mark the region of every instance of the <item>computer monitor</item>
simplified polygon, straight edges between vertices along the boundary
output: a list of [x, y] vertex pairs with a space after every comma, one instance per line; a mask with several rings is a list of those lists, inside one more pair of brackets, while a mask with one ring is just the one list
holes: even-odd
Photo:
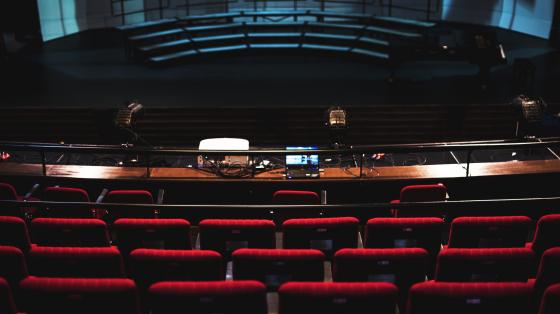
[[[299, 154], [295, 155], [286, 155], [286, 178], [315, 178], [319, 176], [319, 155], [315, 154], [311, 155], [303, 154]], [[285, 150], [316, 150], [319, 148], [315, 146], [288, 146]]]

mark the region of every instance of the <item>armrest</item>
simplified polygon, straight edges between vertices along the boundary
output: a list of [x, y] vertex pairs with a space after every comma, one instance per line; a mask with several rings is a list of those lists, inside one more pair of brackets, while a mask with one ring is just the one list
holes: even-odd
[[108, 189], [106, 188], [104, 188], [99, 196], [97, 197], [96, 202], [97, 204], [98, 202], [98, 204], [103, 202], [106, 195], [107, 195], [108, 191]]
[[28, 201], [37, 190], [39, 189], [40, 185], [41, 184], [37, 183], [33, 185], [29, 191], [25, 194], [23, 199], [24, 201]]

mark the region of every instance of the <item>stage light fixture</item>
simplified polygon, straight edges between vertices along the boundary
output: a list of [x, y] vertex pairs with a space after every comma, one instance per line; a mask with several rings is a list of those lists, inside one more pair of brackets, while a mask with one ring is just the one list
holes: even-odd
[[325, 125], [329, 130], [331, 143], [332, 147], [336, 149], [340, 148], [344, 146], [343, 142], [346, 135], [347, 130], [348, 126], [348, 115], [346, 111], [342, 107], [338, 106], [331, 106], [325, 113]]
[[530, 97], [524, 95], [520, 95], [515, 97], [512, 103], [518, 114], [516, 129], [516, 136], [521, 137], [534, 136], [538, 134], [538, 129], [541, 124], [545, 114], [547, 106], [545, 102], [541, 99]]
[[135, 123], [137, 118], [143, 113], [144, 109], [143, 105], [138, 102], [137, 100], [126, 102], [124, 107], [120, 108], [117, 113], [115, 119], [115, 124], [121, 127], [127, 128], [131, 128]]

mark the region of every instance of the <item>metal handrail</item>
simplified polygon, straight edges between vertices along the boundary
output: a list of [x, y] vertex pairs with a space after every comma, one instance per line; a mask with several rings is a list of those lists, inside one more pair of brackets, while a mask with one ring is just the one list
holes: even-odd
[[324, 154], [354, 154], [382, 152], [386, 153], [413, 152], [456, 151], [465, 151], [493, 149], [507, 149], [540, 148], [560, 145], [560, 137], [552, 137], [550, 138], [541, 138], [540, 141], [513, 142], [509, 140], [480, 141], [406, 144], [371, 145], [359, 145], [341, 149], [315, 149], [309, 150], [305, 149], [297, 150], [273, 149], [225, 150], [202, 150], [189, 148], [171, 147], [151, 147], [116, 145], [95, 145], [73, 144], [58, 144], [23, 142], [0, 142], [0, 148], [6, 150], [52, 152], [99, 153], [121, 153], [125, 154], [134, 153], [145, 153], [163, 155], [197, 155], [201, 154], [208, 155], [246, 155], [250, 156], [263, 155]]
[[149, 204], [127, 203], [108, 203], [86, 202], [35, 201], [4, 200], [0, 200], [0, 205], [18, 205], [23, 207], [52, 206], [88, 206], [100, 208], [142, 208], [163, 209], [167, 208], [180, 209], [285, 209], [343, 209], [347, 208], [364, 209], [369, 209], [376, 208], [381, 209], [422, 208], [439, 207], [437, 208], [457, 207], [464, 208], [485, 205], [523, 205], [527, 203], [546, 202], [554, 203], [560, 201], [560, 197], [552, 197], [518, 198], [492, 199], [462, 200], [452, 200], [425, 202], [412, 202], [388, 203], [384, 202], [378, 203], [361, 203], [339, 204], [307, 205], [251, 204]]

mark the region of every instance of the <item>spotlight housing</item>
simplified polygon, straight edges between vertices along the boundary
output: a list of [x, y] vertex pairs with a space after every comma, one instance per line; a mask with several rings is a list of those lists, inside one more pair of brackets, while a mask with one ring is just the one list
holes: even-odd
[[331, 146], [336, 149], [346, 146], [343, 143], [345, 138], [348, 127], [348, 115], [346, 111], [342, 107], [338, 106], [331, 106], [325, 113], [325, 125], [329, 130]]

